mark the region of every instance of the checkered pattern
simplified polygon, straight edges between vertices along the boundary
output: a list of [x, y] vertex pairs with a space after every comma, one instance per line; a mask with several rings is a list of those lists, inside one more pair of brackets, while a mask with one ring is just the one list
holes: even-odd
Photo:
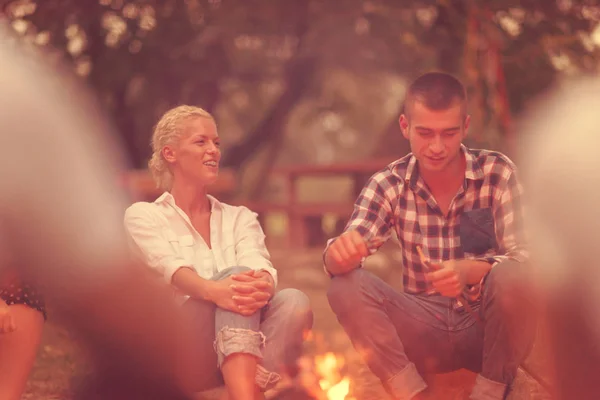
[[[451, 205], [448, 214], [444, 216], [424, 182], [419, 176], [416, 158], [410, 154], [394, 162], [372, 176], [363, 189], [355, 203], [353, 213], [344, 231], [357, 230], [367, 240], [373, 237], [389, 238], [394, 230], [396, 234], [402, 251], [404, 290], [409, 293], [434, 293], [433, 289], [425, 277], [425, 271], [417, 252], [417, 246], [421, 246], [424, 253], [433, 262], [467, 258], [487, 261], [493, 265], [504, 260], [511, 259], [523, 262], [529, 257], [525, 249], [522, 222], [522, 187], [517, 178], [515, 165], [504, 154], [485, 150], [473, 150], [462, 146], [466, 161], [465, 181]], [[459, 230], [460, 215], [465, 212], [489, 207], [492, 212], [497, 245], [482, 254], [465, 253], [461, 245]], [[475, 285], [465, 294], [473, 301], [479, 296], [481, 285]], [[328, 241], [328, 248], [335, 238]]]

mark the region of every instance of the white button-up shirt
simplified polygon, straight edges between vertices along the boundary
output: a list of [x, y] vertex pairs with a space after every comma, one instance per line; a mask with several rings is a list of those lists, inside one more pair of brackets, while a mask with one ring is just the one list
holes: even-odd
[[173, 196], [166, 192], [153, 202], [138, 202], [130, 206], [125, 213], [125, 227], [130, 236], [134, 252], [148, 265], [160, 273], [170, 285], [175, 272], [182, 267], [193, 268], [203, 279], [209, 279], [219, 272], [234, 266], [244, 266], [256, 270], [265, 270], [271, 274], [276, 286], [277, 282], [277, 271], [273, 268], [268, 250], [265, 245], [265, 236], [257, 218], [257, 214], [242, 206], [233, 206], [220, 202], [212, 196], [208, 196], [211, 206], [210, 226], [211, 248], [207, 245], [202, 237], [193, 226], [187, 214], [176, 205]]

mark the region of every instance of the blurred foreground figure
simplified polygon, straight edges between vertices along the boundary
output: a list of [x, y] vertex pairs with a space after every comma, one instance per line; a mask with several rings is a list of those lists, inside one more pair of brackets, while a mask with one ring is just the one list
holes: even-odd
[[530, 194], [528, 215], [531, 221], [532, 261], [537, 268], [537, 279], [545, 312], [553, 359], [557, 399], [598, 399], [600, 394], [600, 314], [597, 309], [600, 304], [600, 155], [600, 79], [595, 78], [572, 83], [558, 90], [539, 104], [529, 116], [524, 131], [528, 136], [521, 157]]
[[[59, 72], [41, 67], [48, 61], [20, 51], [17, 44], [0, 25], [0, 128], [3, 150], [0, 160], [0, 239], [2, 261], [9, 260], [21, 280], [36, 282], [52, 311], [51, 317], [57, 317], [69, 327], [88, 351], [95, 368], [94, 387], [89, 384], [80, 394], [80, 398], [141, 399], [164, 399], [185, 398], [190, 383], [188, 374], [193, 368], [185, 351], [190, 338], [184, 327], [180, 309], [176, 307], [168, 290], [156, 282], [143, 266], [134, 265], [130, 260], [121, 222], [126, 199], [117, 188], [117, 174], [124, 166], [118, 150], [109, 137], [113, 132], [85, 92], [75, 83]], [[25, 325], [0, 335], [0, 372], [6, 373], [16, 365], [7, 352], [7, 338], [11, 335], [13, 345], [26, 336]], [[0, 271], [6, 271], [7, 262], [1, 262]]]

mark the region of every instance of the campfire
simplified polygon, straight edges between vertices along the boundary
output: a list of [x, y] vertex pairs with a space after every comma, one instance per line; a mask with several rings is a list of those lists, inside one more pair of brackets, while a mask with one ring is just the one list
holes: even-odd
[[350, 389], [350, 381], [349, 377], [341, 377], [341, 371], [344, 365], [344, 358], [333, 353], [334, 352], [329, 352], [323, 355], [317, 355], [315, 358], [315, 365], [316, 371], [319, 377], [319, 385], [325, 395], [327, 400], [350, 400], [352, 399], [347, 397]]
[[322, 339], [320, 338], [315, 339], [310, 331], [306, 336], [306, 340], [315, 347], [312, 352], [314, 356], [304, 356], [298, 363], [299, 370], [297, 376], [293, 378], [283, 378], [286, 382], [285, 387], [272, 396], [268, 396], [269, 399], [277, 400], [356, 400], [353, 396], [349, 395], [351, 381], [345, 372], [346, 361], [343, 356], [330, 351], [324, 352], [319, 352], [318, 349], [327, 346], [319, 345]]

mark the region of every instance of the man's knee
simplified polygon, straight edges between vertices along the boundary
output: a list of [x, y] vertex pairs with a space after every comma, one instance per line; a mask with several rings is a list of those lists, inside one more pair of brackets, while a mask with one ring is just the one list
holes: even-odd
[[342, 275], [334, 276], [331, 280], [327, 293], [328, 300], [332, 310], [336, 313], [346, 308], [358, 305], [357, 300], [359, 302], [361, 290], [364, 286], [369, 284], [374, 278], [372, 274], [362, 268], [359, 268]]
[[524, 302], [532, 295], [531, 276], [530, 269], [528, 264], [512, 261], [506, 261], [498, 264], [492, 268], [485, 282], [486, 290], [503, 309], [519, 308], [525, 306]]
[[492, 288], [502, 290], [515, 288], [525, 283], [528, 279], [528, 271], [529, 269], [527, 264], [515, 261], [509, 260], [498, 263], [491, 269], [487, 278], [486, 279], [485, 284]]

